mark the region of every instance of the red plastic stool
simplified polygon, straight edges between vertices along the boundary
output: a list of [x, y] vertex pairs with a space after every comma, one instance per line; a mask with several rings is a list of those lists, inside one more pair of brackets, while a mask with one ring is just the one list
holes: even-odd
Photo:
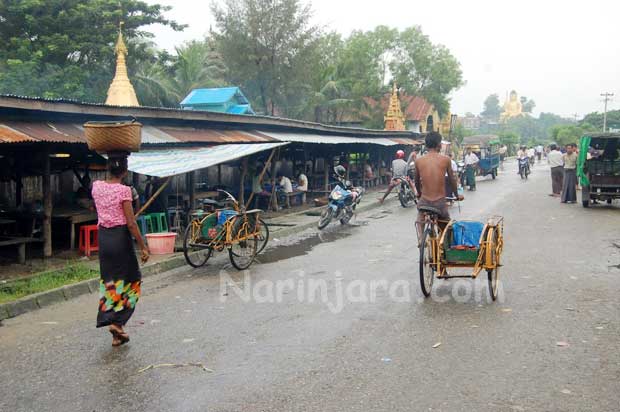
[[80, 227], [79, 238], [79, 251], [84, 253], [87, 256], [91, 256], [91, 252], [96, 252], [99, 250], [98, 241], [98, 225], [84, 225]]

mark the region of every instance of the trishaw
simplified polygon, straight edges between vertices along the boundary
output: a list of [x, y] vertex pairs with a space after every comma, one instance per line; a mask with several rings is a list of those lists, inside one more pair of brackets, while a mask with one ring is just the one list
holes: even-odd
[[497, 177], [500, 164], [500, 155], [499, 151], [500, 143], [498, 136], [494, 135], [476, 135], [463, 138], [463, 148], [465, 153], [469, 148], [478, 156], [479, 160], [477, 171], [477, 176], [482, 176], [491, 175], [494, 180]]
[[261, 210], [257, 209], [246, 211], [244, 207], [240, 205], [233, 195], [223, 190], [218, 190], [218, 192], [224, 193], [232, 204], [233, 208], [216, 209], [222, 205], [214, 201], [205, 202], [214, 209], [206, 214], [202, 211], [194, 212], [192, 220], [186, 229], [183, 244], [184, 257], [189, 265], [196, 268], [204, 266], [214, 251], [221, 251], [228, 249], [231, 264], [238, 270], [244, 270], [250, 267], [256, 256], [265, 248], [269, 238], [269, 230], [267, 225], [260, 216]]
[[[497, 300], [499, 281], [499, 271], [503, 246], [503, 216], [494, 216], [488, 219], [486, 223], [469, 221], [439, 221], [441, 212], [433, 207], [419, 206], [419, 211], [424, 213], [425, 219], [423, 223], [417, 223], [419, 240], [419, 269], [421, 288], [425, 297], [430, 296], [434, 278], [442, 279], [461, 278], [477, 278], [482, 270], [487, 270], [489, 292], [493, 301]], [[448, 273], [448, 268], [473, 268], [471, 275], [459, 275], [453, 276]], [[444, 229], [440, 230], [440, 225], [446, 225]]]
[[583, 207], [589, 207], [591, 202], [604, 201], [611, 204], [614, 199], [620, 199], [620, 134], [616, 133], [605, 133], [581, 137], [577, 170], [582, 188], [582, 203]]

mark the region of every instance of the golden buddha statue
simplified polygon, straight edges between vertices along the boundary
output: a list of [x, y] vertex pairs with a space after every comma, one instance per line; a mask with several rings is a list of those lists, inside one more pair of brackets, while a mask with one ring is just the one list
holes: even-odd
[[517, 93], [514, 89], [510, 93], [509, 97], [504, 104], [503, 111], [500, 116], [500, 121], [504, 122], [512, 118], [523, 116], [524, 114], [522, 110], [522, 103], [519, 101]]

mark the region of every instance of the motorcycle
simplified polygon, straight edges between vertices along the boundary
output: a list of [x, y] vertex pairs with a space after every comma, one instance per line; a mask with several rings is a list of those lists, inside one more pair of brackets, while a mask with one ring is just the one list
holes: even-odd
[[530, 174], [530, 167], [529, 160], [526, 156], [522, 158], [518, 159], [519, 175], [520, 175], [522, 179], [527, 179], [529, 174]]
[[321, 230], [325, 228], [333, 219], [340, 220], [340, 223], [344, 225], [349, 223], [354, 214], [356, 207], [360, 203], [364, 190], [362, 187], [353, 187], [339, 179], [339, 182], [332, 191], [329, 196], [327, 205], [321, 214], [317, 229]]
[[398, 195], [400, 203], [403, 208], [407, 208], [418, 202], [413, 191], [409, 183], [406, 178], [401, 178], [399, 185], [400, 186]]

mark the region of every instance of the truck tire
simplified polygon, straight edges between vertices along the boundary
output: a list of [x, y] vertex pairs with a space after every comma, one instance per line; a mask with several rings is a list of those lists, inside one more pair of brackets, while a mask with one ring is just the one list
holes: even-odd
[[590, 205], [590, 188], [587, 186], [582, 186], [582, 192], [581, 190], [582, 200], [582, 205], [584, 208], [588, 208]]

